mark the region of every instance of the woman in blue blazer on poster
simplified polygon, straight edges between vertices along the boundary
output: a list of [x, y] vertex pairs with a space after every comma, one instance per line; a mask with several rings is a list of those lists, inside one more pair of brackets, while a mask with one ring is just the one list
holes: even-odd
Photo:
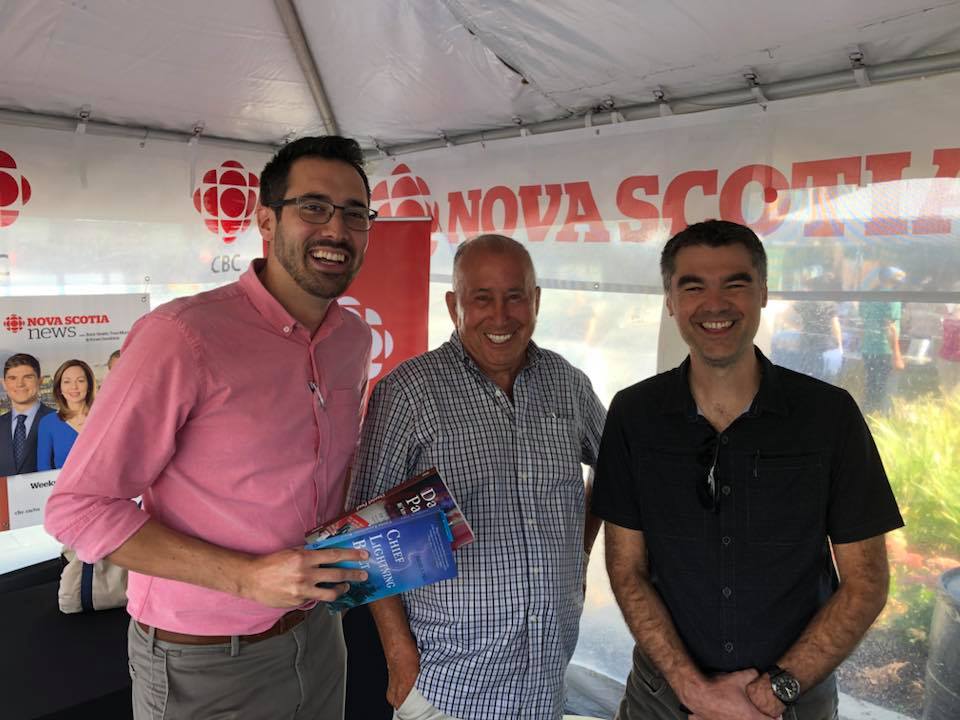
[[37, 470], [41, 471], [61, 468], [84, 425], [93, 402], [96, 384], [92, 370], [84, 361], [73, 359], [65, 362], [56, 371], [53, 381], [53, 394], [57, 404], [57, 412], [48, 414], [41, 419], [38, 427], [37, 450]]

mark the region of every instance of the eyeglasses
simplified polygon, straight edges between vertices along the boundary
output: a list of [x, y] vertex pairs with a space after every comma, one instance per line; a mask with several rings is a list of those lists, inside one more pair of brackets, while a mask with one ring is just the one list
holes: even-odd
[[714, 437], [698, 455], [698, 461], [705, 471], [704, 477], [697, 485], [697, 494], [702, 507], [706, 510], [713, 512], [719, 512], [719, 504], [720, 488], [716, 473], [719, 451], [719, 441]]
[[309, 195], [289, 198], [269, 205], [273, 208], [278, 208], [289, 205], [296, 205], [301, 219], [305, 222], [320, 225], [328, 223], [332, 218], [335, 210], [340, 210], [345, 224], [348, 228], [357, 231], [368, 231], [378, 215], [377, 211], [361, 206], [343, 206]]

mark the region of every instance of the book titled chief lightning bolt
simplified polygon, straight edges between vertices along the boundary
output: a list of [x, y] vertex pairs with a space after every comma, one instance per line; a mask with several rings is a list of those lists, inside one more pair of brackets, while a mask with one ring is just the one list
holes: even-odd
[[452, 549], [453, 535], [443, 509], [437, 508], [348, 533], [308, 543], [305, 547], [309, 550], [336, 548], [367, 550], [369, 556], [367, 561], [343, 561], [333, 566], [365, 570], [369, 576], [366, 581], [350, 583], [349, 590], [335, 601], [327, 603], [328, 611], [337, 612], [457, 576], [457, 568]]

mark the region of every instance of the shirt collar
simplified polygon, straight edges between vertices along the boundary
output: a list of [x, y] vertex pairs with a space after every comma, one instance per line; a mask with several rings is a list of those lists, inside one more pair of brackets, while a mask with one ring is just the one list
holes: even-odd
[[[290, 336], [295, 329], [301, 326], [280, 303], [263, 285], [258, 275], [263, 269], [266, 262], [262, 257], [252, 260], [248, 268], [239, 278], [239, 285], [258, 313], [281, 335]], [[338, 328], [343, 323], [342, 310], [337, 301], [331, 301], [323, 319], [313, 338], [315, 340], [325, 337]]]
[[[764, 412], [769, 412], [782, 415], [788, 415], [788, 407], [778, 368], [770, 362], [760, 350], [754, 346], [754, 350], [761, 369], [761, 380], [759, 389], [745, 414], [753, 418]], [[698, 409], [689, 386], [690, 355], [681, 364], [675, 371], [674, 382], [669, 385], [667, 397], [662, 406], [663, 413], [683, 413], [688, 419], [695, 420], [698, 415]]]
[[25, 412], [14, 410], [12, 410], [12, 418], [15, 422], [17, 415], [24, 415], [26, 418], [25, 422], [28, 426], [33, 422], [39, 410], [40, 404], [39, 400], [32, 405], [32, 407]]

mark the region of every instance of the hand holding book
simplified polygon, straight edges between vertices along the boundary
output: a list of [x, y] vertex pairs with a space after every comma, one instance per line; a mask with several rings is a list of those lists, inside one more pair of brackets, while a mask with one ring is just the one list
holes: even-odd
[[368, 574], [364, 581], [351, 581], [349, 589], [337, 598], [327, 601], [328, 610], [335, 612], [371, 602], [435, 582], [456, 577], [457, 571], [453, 550], [474, 541], [473, 532], [449, 490], [435, 467], [397, 486], [388, 492], [311, 531], [306, 537], [306, 550], [339, 548], [369, 552], [369, 559], [365, 561], [351, 560], [332, 564], [330, 568], [347, 568]]
[[453, 536], [444, 512], [438, 508], [429, 511], [307, 544], [309, 550], [336, 548], [364, 550], [370, 554], [367, 561], [346, 560], [333, 564], [337, 568], [351, 568], [365, 572], [367, 576], [363, 582], [351, 582], [348, 590], [338, 598], [327, 603], [328, 610], [335, 612], [371, 602], [435, 582], [456, 577], [457, 570], [451, 547]]

